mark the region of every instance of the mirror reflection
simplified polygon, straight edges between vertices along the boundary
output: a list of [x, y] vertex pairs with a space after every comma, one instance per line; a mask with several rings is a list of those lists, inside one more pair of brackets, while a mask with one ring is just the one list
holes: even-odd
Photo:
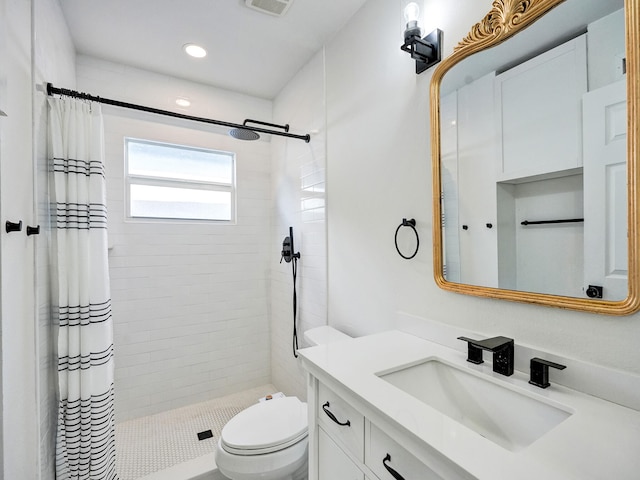
[[627, 195], [627, 134], [625, 19], [624, 0], [567, 0], [547, 13], [544, 17], [499, 45], [465, 58], [445, 74], [440, 85], [440, 167], [443, 275], [446, 282], [588, 299], [623, 300], [628, 296]]

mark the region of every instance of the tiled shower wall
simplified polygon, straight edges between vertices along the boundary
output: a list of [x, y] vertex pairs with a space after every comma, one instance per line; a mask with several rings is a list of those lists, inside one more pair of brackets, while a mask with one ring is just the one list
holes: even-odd
[[[207, 126], [104, 107], [109, 220], [110, 268], [116, 352], [116, 408], [117, 422], [206, 400], [271, 382], [268, 312], [268, 273], [270, 182], [270, 147], [268, 141], [244, 142], [233, 139], [223, 131]], [[125, 220], [123, 137], [131, 137], [236, 152], [238, 222], [234, 225], [208, 223], [136, 222]], [[200, 85], [84, 57], [78, 63], [79, 89], [103, 96], [157, 106], [163, 100], [169, 104], [176, 95], [190, 97], [195, 106], [188, 114], [237, 122], [233, 115], [271, 121], [271, 103], [217, 91]]]
[[272, 238], [274, 246], [270, 255], [272, 272], [271, 279], [271, 345], [272, 383], [289, 394], [294, 394], [301, 398], [307, 398], [303, 372], [292, 353], [293, 311], [293, 285], [291, 264], [279, 263], [279, 248], [284, 237], [288, 235], [290, 225], [294, 228], [295, 250], [301, 253], [297, 275], [297, 326], [300, 348], [306, 346], [303, 336], [304, 330], [327, 324], [326, 207], [326, 145], [324, 75], [324, 55], [322, 50], [299, 72], [278, 96], [274, 103], [274, 118], [276, 122], [290, 123], [293, 131], [312, 134], [309, 144], [298, 140], [273, 139], [273, 217]]

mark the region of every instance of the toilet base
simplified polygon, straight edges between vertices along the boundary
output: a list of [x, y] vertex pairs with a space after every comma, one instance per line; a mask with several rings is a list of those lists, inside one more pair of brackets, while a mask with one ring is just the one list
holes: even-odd
[[308, 440], [306, 436], [303, 440], [283, 450], [271, 453], [259, 455], [237, 455], [226, 452], [218, 441], [216, 452], [216, 463], [220, 472], [231, 480], [308, 480]]

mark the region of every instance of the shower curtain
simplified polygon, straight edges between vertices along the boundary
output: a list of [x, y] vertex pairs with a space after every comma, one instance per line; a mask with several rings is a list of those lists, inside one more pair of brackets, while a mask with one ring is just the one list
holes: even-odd
[[56, 443], [56, 480], [117, 480], [115, 453], [113, 337], [107, 255], [107, 228], [105, 178], [103, 159], [103, 123], [100, 105], [69, 98], [49, 98], [49, 150], [51, 166], [52, 238], [54, 324], [57, 330], [58, 383], [59, 398]]

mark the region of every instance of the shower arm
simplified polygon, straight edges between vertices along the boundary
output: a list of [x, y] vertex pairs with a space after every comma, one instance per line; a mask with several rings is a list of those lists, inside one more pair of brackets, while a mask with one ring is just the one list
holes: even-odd
[[[308, 144], [310, 140], [310, 134], [299, 135], [288, 133], [289, 125], [281, 126], [248, 119], [244, 121], [244, 125], [217, 120], [187, 115], [165, 110], [133, 104], [92, 95], [85, 93], [63, 88], [54, 87], [51, 83], [47, 83], [47, 93], [50, 97], [56, 94], [69, 97], [82, 99], [108, 105], [162, 115], [192, 121], [217, 125], [231, 128], [248, 129], [256, 132], [297, 139], [303, 140]], [[258, 127], [250, 127], [246, 126], [247, 122], [284, 129], [284, 132]]]
[[266, 126], [281, 129], [285, 131], [283, 132], [288, 132], [289, 130], [289, 126], [288, 124], [284, 125], [279, 125], [260, 121], [251, 119], [245, 119], [242, 126], [246, 126], [248, 130], [249, 129], [254, 131], [258, 131], [258, 130], [252, 127], [248, 127], [247, 123], [251, 123]]

